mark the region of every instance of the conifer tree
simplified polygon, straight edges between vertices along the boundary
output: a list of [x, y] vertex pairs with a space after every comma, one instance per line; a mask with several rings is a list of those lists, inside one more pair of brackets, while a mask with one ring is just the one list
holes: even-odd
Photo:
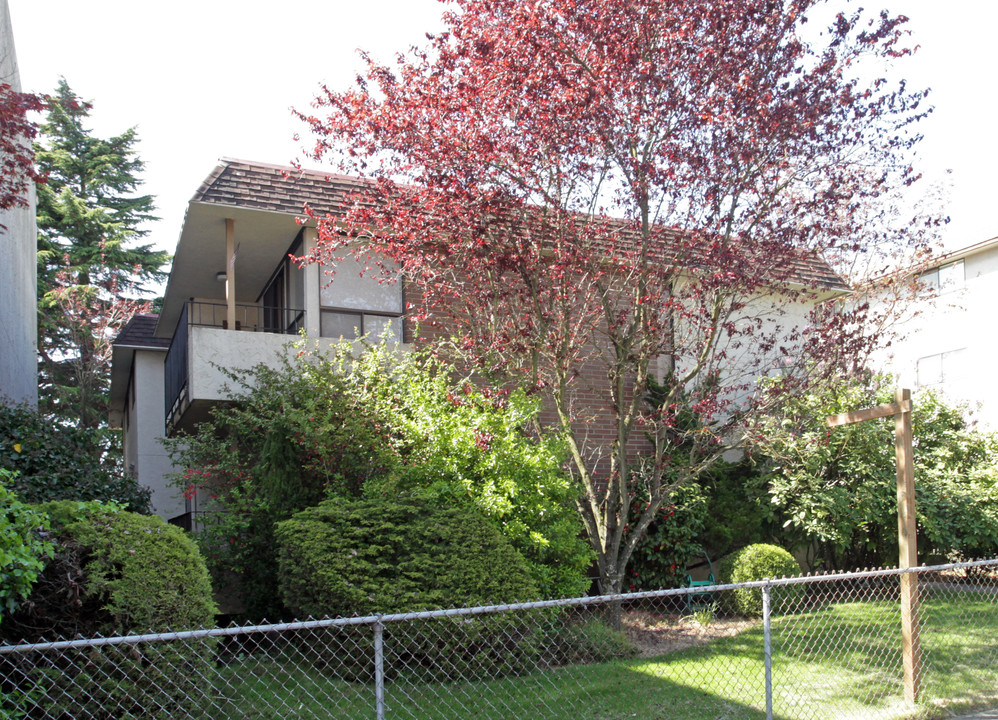
[[50, 103], [35, 147], [38, 170], [49, 179], [38, 187], [38, 258], [40, 403], [43, 410], [83, 428], [98, 428], [106, 424], [111, 340], [124, 323], [146, 306], [136, 299], [153, 283], [163, 280], [169, 255], [139, 241], [149, 232], [141, 224], [155, 219], [153, 196], [138, 194], [143, 163], [136, 153], [137, 134], [134, 127], [107, 139], [96, 137], [86, 125], [92, 104], [81, 101], [62, 78]]

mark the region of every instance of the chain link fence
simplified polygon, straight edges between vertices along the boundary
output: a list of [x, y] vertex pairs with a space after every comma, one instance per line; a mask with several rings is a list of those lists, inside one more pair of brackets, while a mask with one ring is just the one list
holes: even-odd
[[[684, 718], [924, 718], [949, 716], [954, 709], [998, 703], [998, 559], [908, 570], [881, 570], [642, 593], [426, 612], [0, 646], [1, 718], [108, 720], [112, 718], [322, 718], [505, 719], [515, 717], [572, 719]], [[906, 581], [913, 587], [912, 639], [903, 640], [901, 586]]]

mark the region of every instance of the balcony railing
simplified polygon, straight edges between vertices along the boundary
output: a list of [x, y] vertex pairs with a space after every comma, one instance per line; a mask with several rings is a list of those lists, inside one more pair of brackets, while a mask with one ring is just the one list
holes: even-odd
[[165, 405], [166, 425], [168, 429], [173, 425], [177, 415], [182, 411], [182, 398], [186, 397], [186, 393], [188, 378], [188, 348], [189, 332], [188, 328], [189, 302], [184, 307], [165, 359]]
[[[184, 307], [165, 360], [165, 405], [166, 423], [168, 430], [174, 425], [186, 409], [189, 400], [187, 396], [188, 380], [189, 327], [213, 327], [228, 330], [228, 308], [226, 304], [189, 301]], [[297, 334], [304, 326], [304, 311], [298, 309], [236, 304], [235, 330], [285, 334]]]
[[[235, 308], [235, 329], [239, 330], [283, 334], [297, 334], [304, 325], [304, 311], [297, 309], [237, 304]], [[188, 320], [190, 326], [228, 328], [228, 308], [225, 303], [187, 302]]]

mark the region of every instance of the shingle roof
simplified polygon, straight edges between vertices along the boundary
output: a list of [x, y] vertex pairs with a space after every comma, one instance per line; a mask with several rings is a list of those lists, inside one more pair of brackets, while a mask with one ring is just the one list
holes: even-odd
[[794, 258], [790, 262], [794, 276], [805, 286], [816, 288], [826, 288], [832, 290], [847, 292], [851, 290], [850, 286], [823, 260], [815, 255], [809, 259], [803, 258]]
[[[303, 216], [305, 203], [319, 215], [345, 213], [350, 206], [358, 201], [357, 191], [370, 187], [370, 181], [352, 177], [309, 170], [298, 170], [290, 167], [223, 158], [218, 166], [201, 185], [193, 197], [192, 202], [252, 209], [289, 215]], [[816, 255], [809, 259], [801, 258], [792, 262], [795, 280], [806, 286], [847, 292], [849, 287], [837, 273], [823, 260]], [[679, 236], [680, 231], [668, 229], [662, 234], [667, 238], [671, 235]]]
[[115, 347], [154, 348], [168, 349], [172, 338], [161, 338], [152, 336], [160, 316], [154, 314], [136, 314], [119, 333], [113, 342]]
[[283, 214], [302, 216], [305, 203], [319, 213], [343, 214], [349, 206], [348, 196], [370, 186], [368, 182], [358, 178], [307, 170], [299, 171], [291, 167], [222, 158], [220, 165], [201, 184], [191, 201], [226, 206], [255, 209]]

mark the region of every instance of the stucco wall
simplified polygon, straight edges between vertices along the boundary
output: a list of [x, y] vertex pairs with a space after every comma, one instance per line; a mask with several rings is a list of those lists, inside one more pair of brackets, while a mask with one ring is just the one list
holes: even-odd
[[190, 327], [190, 336], [188, 372], [191, 399], [216, 401], [229, 399], [231, 394], [225, 387], [233, 385], [225, 370], [248, 369], [259, 363], [276, 364], [282, 356], [288, 356], [297, 351], [291, 346], [295, 338], [279, 334], [232, 331], [207, 327]]
[[[35, 195], [33, 185], [28, 193], [29, 206], [0, 212], [0, 223], [7, 229], [0, 229], [0, 399], [37, 406], [36, 309], [36, 244]], [[0, 0], [0, 80], [20, 89], [12, 29], [6, 0]]]
[[[277, 367], [283, 357], [291, 357], [302, 349], [302, 340], [295, 336], [259, 332], [231, 331], [218, 328], [190, 326], [189, 356], [188, 360], [189, 396], [192, 401], [218, 401], [231, 399], [234, 390], [237, 395], [239, 390], [227, 375], [226, 371], [245, 370], [261, 363]], [[309, 352], [320, 353], [329, 351], [335, 341], [330, 338], [311, 338], [306, 341], [305, 349]], [[408, 344], [399, 344], [398, 349], [403, 352], [411, 351], [412, 346]], [[360, 352], [363, 346], [357, 342], [352, 344]]]
[[[745, 410], [755, 393], [759, 377], [778, 377], [802, 359], [803, 330], [812, 322], [811, 315], [817, 300], [831, 298], [830, 292], [815, 298], [813, 291], [792, 289], [785, 292], [760, 292], [747, 297], [737, 299], [745, 305], [721, 319], [722, 324], [730, 323], [737, 332], [732, 334], [721, 329], [716, 347], [707, 363], [706, 372], [717, 374], [720, 391], [718, 399], [722, 409], [717, 419], [722, 422], [730, 420], [731, 415], [722, 408], [727, 407], [732, 412]], [[694, 354], [701, 351], [705, 342], [704, 328], [679, 318], [676, 323], [676, 344], [686, 352], [676, 361], [676, 375], [681, 376], [694, 367], [697, 359]], [[699, 313], [694, 313], [694, 321], [704, 320]], [[699, 381], [707, 376], [702, 372]]]

